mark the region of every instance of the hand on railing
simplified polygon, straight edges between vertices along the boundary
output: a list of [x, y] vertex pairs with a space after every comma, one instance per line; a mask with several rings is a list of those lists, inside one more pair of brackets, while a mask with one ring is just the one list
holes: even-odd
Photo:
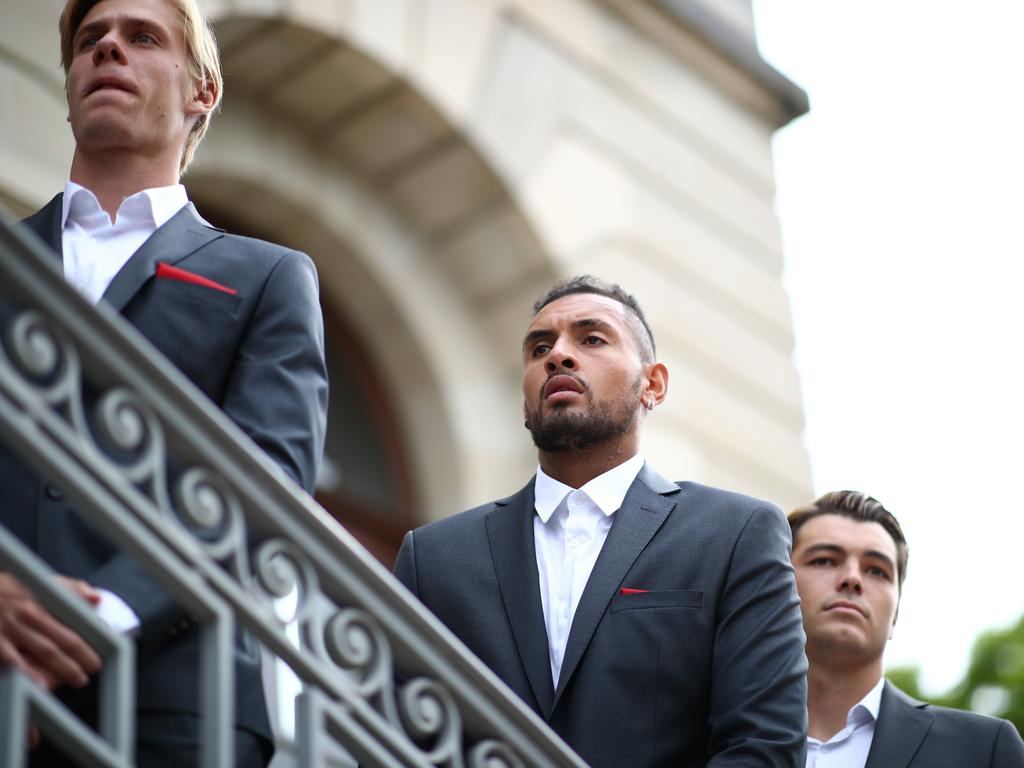
[[[33, 595], [19, 582], [7, 573], [0, 572], [0, 666], [15, 666], [47, 690], [53, 690], [63, 684], [84, 688], [91, 676], [99, 671], [102, 665], [99, 655], [77, 634], [65, 626], [37, 602]], [[93, 604], [98, 600], [98, 594], [87, 584], [80, 580], [59, 577], [68, 588]]]

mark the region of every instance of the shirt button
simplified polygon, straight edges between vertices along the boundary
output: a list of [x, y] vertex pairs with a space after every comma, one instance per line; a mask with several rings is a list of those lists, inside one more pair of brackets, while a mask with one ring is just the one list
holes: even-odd
[[577, 538], [573, 538], [569, 543], [572, 548], [576, 548], [580, 545], [580, 540]]

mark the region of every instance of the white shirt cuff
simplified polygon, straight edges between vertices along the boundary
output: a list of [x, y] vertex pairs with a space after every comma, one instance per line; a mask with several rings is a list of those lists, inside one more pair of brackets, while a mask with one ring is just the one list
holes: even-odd
[[138, 616], [121, 597], [105, 589], [96, 589], [101, 598], [95, 609], [97, 614], [111, 629], [120, 634], [134, 636], [138, 634], [140, 623]]

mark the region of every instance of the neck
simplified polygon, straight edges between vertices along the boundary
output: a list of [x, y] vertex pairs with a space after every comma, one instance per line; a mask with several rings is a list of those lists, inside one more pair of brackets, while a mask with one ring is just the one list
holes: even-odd
[[881, 660], [859, 666], [847, 666], [847, 660], [838, 659], [827, 665], [811, 662], [808, 671], [808, 697], [807, 701], [809, 721], [808, 735], [821, 741], [826, 741], [845, 727], [848, 713], [880, 680], [883, 672]]
[[575, 489], [580, 488], [591, 480], [625, 462], [638, 453], [638, 445], [634, 442], [628, 443], [620, 442], [615, 445], [600, 445], [585, 449], [575, 449], [559, 452], [539, 452], [539, 463], [545, 474]]
[[124, 199], [144, 189], [174, 185], [179, 182], [178, 159], [167, 157], [141, 157], [137, 153], [117, 152], [108, 149], [101, 153], [91, 155], [76, 148], [71, 167], [70, 180], [90, 190], [96, 197], [101, 207], [115, 220], [117, 211]]

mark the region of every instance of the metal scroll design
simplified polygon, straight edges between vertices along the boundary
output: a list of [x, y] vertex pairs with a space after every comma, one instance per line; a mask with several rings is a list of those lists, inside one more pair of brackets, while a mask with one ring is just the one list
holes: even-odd
[[[368, 607], [344, 604], [325, 591], [317, 565], [282, 529], [253, 543], [242, 501], [231, 484], [207, 466], [195, 463], [176, 471], [167, 436], [174, 426], [163, 422], [143, 397], [117, 382], [105, 387], [85, 377], [82, 362], [69, 334], [36, 308], [19, 311], [7, 324], [0, 347], [0, 386], [51, 438], [90, 470], [116, 479], [140, 495], [131, 509], [157, 534], [170, 528], [179, 539], [183, 534], [230, 577], [227, 596], [234, 606], [248, 605], [250, 613], [237, 615], [240, 624], [254, 631], [296, 670], [312, 665], [321, 672], [320, 680], [301, 675], [305, 684], [325, 692], [402, 762], [459, 768], [525, 768], [526, 763], [507, 741], [489, 737], [475, 742], [467, 735], [460, 707], [449, 690], [439, 681], [419, 674], [402, 680], [387, 633]], [[299, 628], [299, 648], [290, 645], [273, 602], [293, 592], [298, 593], [293, 620]], [[300, 656], [308, 665], [296, 665]]]

